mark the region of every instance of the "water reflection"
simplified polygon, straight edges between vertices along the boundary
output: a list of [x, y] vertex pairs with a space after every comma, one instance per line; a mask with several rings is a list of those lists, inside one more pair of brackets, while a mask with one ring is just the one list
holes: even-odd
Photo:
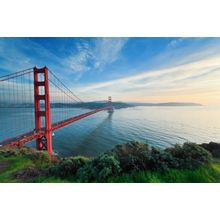
[[[53, 148], [60, 156], [72, 156], [76, 155], [91, 156], [95, 156], [101, 153], [109, 150], [117, 144], [123, 143], [128, 141], [135, 140], [146, 142], [152, 145], [164, 148], [177, 143], [181, 143], [188, 141], [199, 143], [213, 141], [220, 142], [220, 109], [205, 107], [139, 107], [115, 110], [113, 114], [109, 114], [106, 110], [72, 124], [56, 131], [53, 137]], [[15, 133], [22, 131], [24, 132], [33, 129], [34, 123], [33, 111], [30, 109], [7, 109], [0, 110], [0, 139], [5, 139], [19, 134]], [[52, 120], [57, 120], [63, 113], [62, 109], [53, 109]], [[82, 109], [70, 109], [68, 117], [73, 114], [81, 114]], [[35, 146], [33, 142], [30, 146]], [[27, 119], [24, 121], [24, 116]]]
[[113, 113], [108, 113], [108, 115], [102, 122], [97, 125], [95, 129], [93, 129], [77, 147], [72, 150], [71, 154], [73, 155], [77, 155], [79, 154], [89, 156], [93, 155], [97, 155], [100, 151], [100, 149], [98, 149], [102, 146], [97, 146], [93, 145], [91, 146], [92, 141], [93, 143], [96, 142], [97, 138], [98, 138], [103, 135], [102, 134], [104, 129], [106, 130], [107, 129], [110, 134], [112, 130], [112, 121]]

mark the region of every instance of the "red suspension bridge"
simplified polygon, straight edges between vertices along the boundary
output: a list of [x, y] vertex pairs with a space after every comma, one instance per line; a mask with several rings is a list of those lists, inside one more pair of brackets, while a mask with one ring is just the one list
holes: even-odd
[[[73, 107], [82, 105], [83, 101], [70, 90], [51, 70], [46, 67], [42, 68], [38, 68], [34, 67], [17, 72], [5, 75], [0, 77], [0, 114], [7, 110], [10, 115], [10, 109], [13, 108], [17, 110], [19, 119], [17, 119], [12, 113], [10, 116], [10, 126], [1, 126], [0, 137], [0, 146], [8, 147], [17, 146], [22, 146], [25, 144], [34, 140], [36, 141], [36, 148], [39, 150], [47, 150], [49, 154], [53, 154], [52, 141], [52, 135], [54, 131], [64, 127], [82, 119], [102, 111], [108, 110], [110, 114], [113, 110], [110, 96], [107, 103], [103, 106], [82, 114], [73, 116]], [[53, 113], [57, 107], [62, 110], [58, 117], [54, 118]], [[17, 122], [19, 129], [13, 131], [13, 127]], [[28, 114], [23, 114], [24, 112], [28, 108]], [[4, 118], [0, 118], [1, 119], [0, 123], [3, 123]], [[29, 110], [32, 109], [32, 114]]]

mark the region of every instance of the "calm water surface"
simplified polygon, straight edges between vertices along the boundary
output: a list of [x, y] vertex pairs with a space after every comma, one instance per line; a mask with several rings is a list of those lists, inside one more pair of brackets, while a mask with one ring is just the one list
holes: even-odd
[[[213, 141], [220, 142], [220, 109], [206, 107], [138, 107], [115, 110], [111, 116], [106, 112], [101, 112], [70, 125], [55, 132], [53, 138], [53, 148], [58, 154], [63, 156], [72, 155], [94, 156], [111, 149], [114, 145], [132, 140], [136, 140], [146, 142], [152, 145], [164, 148], [168, 147], [176, 143], [182, 143], [188, 141], [199, 143]], [[23, 133], [33, 129], [34, 123], [32, 109], [10, 109], [2, 108], [0, 111], [0, 141], [14, 135], [18, 135], [18, 127]], [[57, 108], [52, 110], [53, 122], [58, 121], [66, 110]], [[65, 117], [80, 114], [89, 110], [75, 109], [68, 109], [68, 113]], [[24, 121], [24, 114], [26, 118]], [[33, 146], [33, 143], [29, 144]]]

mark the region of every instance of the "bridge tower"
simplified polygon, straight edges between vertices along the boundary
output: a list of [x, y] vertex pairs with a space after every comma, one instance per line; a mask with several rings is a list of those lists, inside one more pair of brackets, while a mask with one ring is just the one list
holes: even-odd
[[108, 109], [108, 113], [113, 113], [114, 109], [113, 111], [112, 101], [112, 97], [110, 95], [108, 98], [108, 106], [112, 107]]
[[[49, 154], [53, 154], [52, 145], [52, 139], [51, 118], [50, 102], [49, 87], [48, 68], [46, 67], [38, 69], [39, 68], [34, 67], [34, 95], [35, 117], [35, 131], [38, 132], [42, 134], [39, 138], [36, 139], [36, 146], [38, 150], [47, 150]], [[39, 74], [43, 74], [43, 81], [41, 80], [40, 79]], [[42, 120], [44, 117], [44, 124], [42, 127]], [[40, 93], [40, 91], [43, 91], [43, 94]], [[40, 87], [44, 89], [40, 90]]]

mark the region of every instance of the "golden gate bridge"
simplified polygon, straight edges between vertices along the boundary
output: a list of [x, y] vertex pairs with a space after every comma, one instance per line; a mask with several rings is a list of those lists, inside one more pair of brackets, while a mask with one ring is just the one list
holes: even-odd
[[[53, 154], [52, 135], [54, 131], [69, 125], [75, 122], [99, 112], [107, 110], [111, 114], [113, 111], [111, 96], [108, 97], [108, 101], [101, 107], [89, 111], [82, 114], [71, 116], [74, 104], [81, 104], [84, 102], [70, 90], [51, 70], [46, 67], [40, 68], [35, 67], [1, 76], [0, 77], [0, 107], [6, 111], [10, 108], [19, 109], [25, 109], [23, 108], [33, 109], [33, 114], [29, 113], [30, 117], [20, 111], [19, 114], [19, 119], [16, 123], [16, 118], [13, 114], [10, 117], [10, 129], [4, 130], [5, 136], [11, 136], [5, 139], [0, 136], [0, 146], [7, 147], [18, 146], [22, 146], [27, 143], [35, 140], [37, 150], [47, 150], [48, 154]], [[62, 110], [57, 118], [52, 117], [54, 106], [62, 109]], [[13, 126], [18, 122], [19, 124], [16, 128], [23, 127], [14, 131]], [[3, 133], [4, 124], [1, 129]]]

